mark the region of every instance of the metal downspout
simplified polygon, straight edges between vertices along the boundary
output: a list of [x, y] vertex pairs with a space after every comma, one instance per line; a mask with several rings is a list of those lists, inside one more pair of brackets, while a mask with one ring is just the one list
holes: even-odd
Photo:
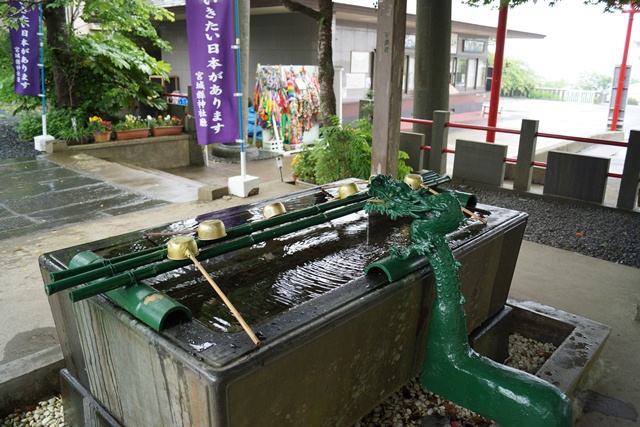
[[447, 244], [446, 249], [439, 246], [429, 258], [436, 280], [437, 296], [431, 311], [425, 359], [421, 379], [426, 388], [444, 398], [452, 401], [494, 421], [504, 427], [515, 426], [531, 426], [550, 427], [571, 426], [573, 422], [571, 400], [556, 387], [533, 375], [505, 366], [478, 354], [469, 347], [465, 313], [458, 275], [459, 266]]

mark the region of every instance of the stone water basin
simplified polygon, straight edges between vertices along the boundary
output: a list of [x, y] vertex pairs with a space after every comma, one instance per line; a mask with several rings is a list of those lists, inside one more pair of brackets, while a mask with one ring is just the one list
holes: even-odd
[[[383, 257], [391, 244], [407, 245], [409, 224], [359, 212], [202, 262], [207, 270], [262, 340], [256, 348], [196, 269], [189, 266], [143, 281], [191, 309], [193, 320], [176, 322], [158, 333], [101, 295], [73, 304], [64, 290], [49, 299], [67, 367], [62, 373], [65, 414], [72, 424], [117, 425], [279, 426], [350, 425], [417, 374], [422, 365], [429, 310], [436, 293], [428, 263], [392, 284], [380, 273], [362, 274], [366, 265]], [[455, 257], [462, 265], [460, 272], [469, 330], [473, 330], [504, 309], [527, 218], [524, 213], [479, 204], [489, 223], [485, 227], [477, 221], [451, 235]], [[261, 218], [262, 208], [275, 200], [268, 200], [42, 255], [40, 262], [45, 283], [49, 272], [64, 269], [75, 254], [88, 250], [106, 258], [163, 244], [166, 238], [144, 237], [151, 232], [187, 229], [206, 219], [222, 219], [227, 228]], [[328, 195], [315, 187], [280, 199], [289, 211], [327, 201]]]

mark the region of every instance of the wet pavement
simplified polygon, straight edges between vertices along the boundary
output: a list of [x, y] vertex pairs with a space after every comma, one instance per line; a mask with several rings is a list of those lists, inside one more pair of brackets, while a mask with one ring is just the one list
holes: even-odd
[[45, 159], [41, 156], [28, 158], [0, 160], [0, 240], [33, 233], [83, 221], [101, 219], [160, 206], [169, 203], [148, 196], [117, 188], [103, 181], [81, 174]]

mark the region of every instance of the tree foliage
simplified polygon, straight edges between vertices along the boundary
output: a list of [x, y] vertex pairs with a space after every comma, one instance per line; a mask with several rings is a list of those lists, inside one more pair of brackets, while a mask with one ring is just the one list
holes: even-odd
[[[621, 9], [628, 6], [635, 7], [640, 7], [640, 0], [582, 0], [582, 3], [586, 5], [603, 5], [606, 12], [610, 12]], [[464, 3], [473, 6], [490, 5], [499, 8], [506, 6], [513, 8], [531, 1], [535, 2], [537, 0], [463, 0]], [[550, 6], [553, 6], [563, 0], [543, 0]]]
[[545, 88], [559, 89], [566, 88], [570, 86], [568, 82], [566, 80], [562, 79], [557, 80], [559, 79], [552, 80], [544, 79], [539, 82], [538, 86]]
[[613, 82], [612, 76], [595, 72], [592, 71], [581, 75], [577, 84], [577, 89], [590, 90], [601, 92], [610, 88]]
[[[168, 76], [169, 65], [156, 59], [140, 46], [151, 46], [157, 49], [170, 50], [168, 43], [160, 38], [153, 23], [160, 20], [174, 20], [171, 13], [144, 0], [42, 0], [43, 11], [45, 31], [45, 70], [46, 94], [48, 102], [57, 108], [83, 108], [90, 113], [101, 115], [112, 115], [122, 107], [137, 103], [161, 108], [166, 105], [157, 92], [162, 88], [148, 79], [150, 75]], [[10, 71], [0, 76], [0, 95], [3, 101], [15, 101], [7, 89], [12, 83], [11, 55], [5, 56], [4, 44], [0, 56], [0, 69]], [[0, 41], [8, 40], [8, 27], [15, 24], [8, 3], [3, 0], [0, 4], [0, 14], [3, 24], [0, 30]], [[74, 27], [73, 22], [82, 22], [99, 24], [99, 30], [86, 33]], [[20, 97], [21, 109], [29, 109], [38, 104], [31, 97]]]
[[529, 68], [527, 64], [522, 61], [515, 59], [506, 59], [503, 69], [501, 88], [501, 94], [505, 96], [516, 97], [529, 97], [536, 86], [536, 80], [535, 73]]

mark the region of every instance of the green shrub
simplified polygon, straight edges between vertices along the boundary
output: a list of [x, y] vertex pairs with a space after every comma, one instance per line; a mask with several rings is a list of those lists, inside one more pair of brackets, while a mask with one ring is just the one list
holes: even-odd
[[317, 161], [316, 154], [316, 150], [311, 149], [307, 146], [304, 146], [303, 151], [295, 156], [292, 161], [293, 171], [294, 175], [301, 181], [312, 183], [316, 183], [315, 172]]
[[33, 140], [34, 137], [42, 134], [42, 121], [41, 114], [35, 111], [31, 111], [21, 115], [18, 125], [17, 130], [18, 135], [23, 139], [28, 140]]
[[[339, 119], [333, 115], [331, 119], [331, 125], [323, 127], [320, 131], [321, 141], [312, 149], [305, 148], [302, 153], [298, 154], [292, 162], [294, 174], [302, 181], [318, 184], [323, 184], [347, 178], [352, 178], [368, 179], [371, 173], [372, 129], [371, 123], [364, 119], [345, 124], [340, 124]], [[400, 180], [413, 169], [405, 164], [408, 155], [401, 151], [399, 155], [398, 167]]]
[[549, 91], [539, 90], [535, 89], [530, 92], [529, 98], [533, 99], [552, 100], [559, 101], [561, 100], [560, 96]]
[[[88, 115], [84, 109], [47, 109], [47, 133], [53, 136], [57, 139], [66, 139], [75, 132], [72, 124], [72, 118], [76, 119], [76, 132], [84, 132], [86, 127], [86, 123], [88, 119]], [[38, 135], [42, 135], [42, 118], [40, 112], [29, 112], [21, 115], [17, 131], [20, 137], [26, 140], [31, 140]]]
[[629, 97], [627, 101], [627, 104], [630, 105], [639, 105], [639, 101], [636, 99], [632, 97]]

